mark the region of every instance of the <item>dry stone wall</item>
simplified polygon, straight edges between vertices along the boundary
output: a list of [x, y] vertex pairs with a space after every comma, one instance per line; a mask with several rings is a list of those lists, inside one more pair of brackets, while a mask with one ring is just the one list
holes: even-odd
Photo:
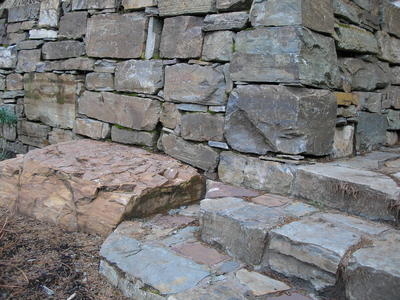
[[[291, 177], [290, 167], [274, 162], [255, 163], [260, 156], [291, 155], [344, 157], [371, 150], [385, 144], [394, 145], [399, 141], [400, 119], [400, 8], [385, 0], [101, 0], [45, 0], [28, 2], [25, 6], [19, 2], [0, 12], [0, 75], [1, 105], [18, 115], [18, 125], [1, 127], [0, 134], [7, 148], [17, 153], [24, 153], [31, 149], [83, 137], [154, 148], [205, 171], [208, 176], [215, 176], [219, 165], [219, 176], [230, 182], [249, 180], [259, 183], [251, 185], [283, 193], [286, 188], [284, 180], [276, 184], [261, 181], [262, 176]], [[244, 180], [235, 168], [246, 173]]]

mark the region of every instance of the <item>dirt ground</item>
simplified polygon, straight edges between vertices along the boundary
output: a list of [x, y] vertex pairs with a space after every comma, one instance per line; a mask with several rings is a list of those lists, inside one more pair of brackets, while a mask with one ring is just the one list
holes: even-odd
[[11, 214], [0, 207], [0, 300], [7, 299], [55, 299], [76, 300], [80, 299], [111, 300], [127, 300], [98, 273], [99, 257], [99, 249], [103, 239], [100, 237], [82, 233], [72, 233], [66, 232], [52, 225], [34, 220], [29, 218]]

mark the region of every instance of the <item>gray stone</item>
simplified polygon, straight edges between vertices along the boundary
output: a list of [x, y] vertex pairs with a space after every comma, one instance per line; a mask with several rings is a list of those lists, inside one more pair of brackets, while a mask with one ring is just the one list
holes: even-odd
[[394, 35], [400, 38], [400, 7], [398, 7], [387, 1], [383, 1], [381, 5], [382, 5], [381, 14], [381, 18], [382, 30], [389, 33]]
[[164, 82], [164, 77], [163, 64], [161, 60], [152, 60], [148, 61], [136, 60], [129, 60], [117, 64], [115, 75], [115, 89], [119, 91], [133, 92], [151, 94], [157, 94], [159, 90], [163, 88]]
[[222, 105], [226, 103], [227, 97], [225, 90], [225, 80], [222, 66], [215, 67], [183, 64], [178, 64], [171, 66], [167, 66], [165, 72], [165, 85], [164, 94], [166, 102], [168, 101], [199, 104], [206, 105]]
[[222, 152], [218, 169], [219, 178], [224, 182], [238, 186], [244, 186], [250, 188], [256, 189], [279, 194], [289, 194], [291, 190], [295, 174], [295, 168], [293, 165], [270, 161], [265, 161], [255, 158], [243, 155], [235, 154], [231, 152]]
[[150, 17], [148, 27], [146, 44], [145, 55], [145, 59], [150, 59], [155, 57], [159, 57], [159, 52], [160, 48], [161, 38], [163, 24], [161, 20], [155, 17]]
[[152, 147], [156, 144], [158, 136], [159, 135], [155, 132], [136, 131], [131, 129], [125, 128], [121, 128], [114, 125], [111, 130], [111, 137], [112, 141], [124, 144]]
[[161, 142], [164, 152], [169, 155], [177, 159], [187, 163], [203, 170], [211, 172], [216, 168], [218, 163], [219, 157], [219, 153], [215, 150], [207, 146], [200, 144], [196, 144], [188, 142], [172, 134], [164, 134], [161, 138]]
[[115, 71], [116, 65], [116, 61], [114, 60], [97, 60], [94, 67], [95, 67], [94, 71], [96, 72], [105, 73], [114, 73]]
[[188, 140], [197, 141], [207, 141], [211, 140], [216, 141], [224, 141], [224, 118], [222, 114], [193, 113], [182, 114], [181, 121], [181, 135], [184, 139]]
[[180, 117], [181, 115], [178, 110], [175, 104], [167, 102], [164, 102], [162, 106], [162, 112], [160, 116], [160, 121], [162, 124], [164, 126], [171, 129], [175, 129], [180, 122]]
[[229, 198], [206, 199], [201, 201], [200, 219], [201, 233], [202, 240], [210, 244], [214, 244], [220, 247], [231, 256], [242, 261], [247, 264], [255, 266], [262, 265], [265, 248], [268, 241], [268, 234], [270, 230], [279, 225], [287, 218], [294, 218], [313, 213], [317, 210], [308, 205], [298, 202], [291, 203], [284, 207], [270, 207], [254, 204], [241, 199], [228, 197]]
[[38, 19], [39, 15], [40, 7], [40, 3], [33, 3], [35, 4], [31, 4], [22, 6], [17, 6], [11, 7], [8, 11], [8, 21], [9, 23], [25, 21]]
[[76, 10], [97, 9], [111, 9], [116, 7], [116, 1], [114, 0], [72, 0], [72, 10]]
[[85, 71], [93, 71], [95, 62], [94, 60], [86, 57], [80, 57], [76, 58], [72, 58], [58, 61], [49, 61], [43, 62], [43, 66], [40, 67], [38, 66], [36, 71], [38, 72], [38, 69], [42, 67], [44, 72], [45, 71], [55, 71], [53, 70], [64, 71], [74, 70]]
[[49, 145], [48, 139], [48, 135], [50, 131], [50, 127], [42, 124], [31, 122], [24, 120], [18, 121], [18, 138], [22, 143], [41, 148]]
[[335, 38], [337, 42], [337, 46], [339, 50], [350, 51], [364, 53], [371, 53], [378, 54], [379, 50], [377, 41], [374, 35], [370, 32], [357, 26], [339, 23], [335, 27]]
[[400, 66], [393, 66], [392, 68], [391, 66], [392, 78], [392, 84], [396, 85], [400, 85]]
[[231, 94], [228, 104], [226, 116], [225, 136], [229, 145], [236, 151], [259, 154], [265, 154], [270, 151], [294, 154], [306, 153], [314, 155], [326, 155], [331, 152], [336, 118], [336, 102], [332, 93], [322, 90], [312, 90], [279, 86], [255, 85], [238, 86]]
[[19, 51], [18, 56], [18, 63], [16, 67], [16, 71], [21, 73], [22, 72], [33, 72], [36, 70], [36, 66], [37, 66], [41, 59], [41, 51], [40, 49], [37, 49], [33, 50], [23, 50]]
[[0, 68], [8, 69], [15, 68], [15, 67], [17, 63], [17, 50], [15, 46], [4, 48], [6, 47], [0, 47]]
[[43, 45], [42, 50], [43, 58], [46, 59], [51, 60], [68, 58], [77, 57], [81, 56], [85, 54], [85, 45], [83, 42], [73, 41], [59, 41], [55, 42], [48, 42]]
[[253, 2], [250, 14], [250, 19], [253, 26], [285, 26], [289, 25], [298, 26], [304, 26], [316, 31], [332, 34], [334, 29], [334, 19], [332, 1], [330, 0], [315, 1], [311, 0], [257, 0]]
[[400, 130], [400, 111], [394, 110], [388, 110], [387, 118], [388, 122], [388, 130]]
[[59, 22], [60, 6], [60, 1], [58, 0], [43, 0], [45, 1], [41, 1], [40, 9], [39, 22], [39, 27], [57, 27]]
[[379, 58], [380, 58], [391, 63], [399, 64], [400, 62], [400, 39], [391, 36], [385, 32], [379, 30], [376, 34], [380, 50], [379, 54]]
[[67, 13], [61, 17], [59, 29], [59, 36], [65, 38], [77, 39], [82, 37], [86, 34], [87, 20], [87, 12], [70, 12], [72, 13]]
[[49, 40], [53, 40], [57, 39], [58, 33], [58, 31], [45, 29], [33, 29], [29, 31], [29, 38], [32, 39], [40, 39]]
[[271, 27], [239, 32], [236, 36], [235, 51], [230, 66], [231, 77], [233, 81], [254, 82], [273, 82], [300, 83], [313, 86], [324, 87], [326, 86], [333, 87], [337, 86], [339, 82], [339, 77], [337, 65], [337, 57], [333, 39], [310, 31], [302, 27], [285, 26], [283, 27]]
[[122, 5], [125, 10], [132, 9], [138, 9], [148, 7], [157, 6], [157, 0], [122, 0]]
[[73, 128], [74, 133], [92, 138], [97, 140], [102, 139], [109, 137], [110, 133], [110, 126], [108, 123], [104, 123], [96, 120], [77, 118], [75, 121], [74, 126], [74, 130]]
[[4, 149], [13, 153], [20, 154], [24, 154], [28, 152], [28, 146], [19, 141], [14, 142], [5, 140], [5, 139], [0, 138], [0, 144], [1, 142], [3, 146], [4, 144]]
[[199, 13], [205, 14], [211, 12], [216, 12], [216, 7], [215, 0], [158, 0], [158, 5], [161, 16], [171, 16], [185, 14], [201, 14]]
[[9, 44], [13, 45], [18, 43], [26, 39], [27, 37], [27, 33], [25, 32], [21, 33], [12, 33], [8, 34], [8, 44]]
[[361, 59], [355, 58], [340, 58], [339, 61], [340, 68], [343, 74], [344, 79], [349, 86], [354, 90], [359, 91], [373, 91], [379, 88], [385, 88], [390, 82], [390, 75], [391, 77], [389, 66], [387, 63], [381, 62], [377, 60], [374, 60], [370, 62]]
[[95, 73], [87, 73], [86, 78], [85, 85], [88, 90], [103, 91], [110, 91], [114, 90], [114, 78], [112, 74], [110, 73], [99, 73], [93, 72]]
[[2, 75], [0, 75], [0, 91], [4, 91], [6, 88], [6, 76]]
[[389, 146], [393, 146], [397, 144], [399, 140], [399, 136], [397, 132], [395, 131], [387, 131], [386, 134], [386, 141], [385, 145]]
[[39, 40], [29, 40], [25, 41], [22, 41], [18, 43], [17, 44], [17, 49], [20, 50], [26, 50], [35, 49], [39, 47], [43, 44], [43, 41]]
[[33, 73], [29, 74], [25, 74], [24, 81], [24, 88], [26, 92], [24, 104], [25, 106], [25, 112], [28, 119], [42, 122], [53, 127], [72, 128], [74, 122], [76, 110], [75, 108], [76, 102], [76, 98], [77, 84], [75, 76], [66, 74], [58, 75], [51, 73]]
[[385, 90], [384, 96], [382, 102], [383, 109], [384, 108], [388, 108], [392, 107], [396, 109], [400, 109], [400, 87], [396, 86], [391, 86]]
[[13, 74], [7, 75], [6, 80], [6, 84], [7, 90], [22, 90], [23, 88], [23, 76], [19, 74], [15, 73], [11, 73]]
[[354, 126], [350, 125], [346, 125], [348, 126], [336, 127], [335, 129], [334, 142], [333, 146], [332, 155], [335, 158], [340, 158], [345, 157], [352, 156], [354, 151]]
[[177, 104], [176, 107], [179, 111], [196, 112], [206, 112], [208, 111], [208, 107], [203, 105], [191, 104]]
[[215, 14], [207, 15], [204, 20], [204, 24], [203, 29], [205, 31], [228, 30], [234, 30], [243, 29], [246, 25], [249, 19], [248, 13], [244, 12], [231, 12], [233, 13]]
[[161, 106], [158, 101], [149, 99], [110, 93], [106, 92], [98, 93], [85, 91], [79, 101], [79, 113], [83, 114], [91, 118], [97, 119], [106, 122], [119, 125], [133, 129], [140, 130], [154, 130], [159, 120], [159, 116], [161, 111]]
[[[160, 55], [164, 58], [198, 58], [201, 56], [201, 52], [203, 41], [203, 34], [202, 30], [203, 22], [203, 17], [185, 16], [177, 16], [179, 17], [167, 18], [164, 21], [164, 25], [162, 33], [160, 48]], [[176, 1], [181, 3], [181, 0]]]
[[354, 92], [354, 93], [359, 99], [359, 106], [362, 110], [366, 110], [373, 113], [380, 113], [382, 109], [382, 93], [376, 93], [358, 92]]
[[251, 6], [252, 0], [216, 0], [217, 4], [216, 3], [218, 11], [231, 11], [244, 10], [248, 11], [249, 10]]
[[229, 145], [224, 142], [212, 141], [208, 141], [208, 145], [211, 147], [225, 150], [229, 150]]
[[376, 220], [394, 220], [395, 218], [391, 209], [391, 202], [399, 196], [400, 190], [395, 181], [385, 175], [370, 171], [326, 164], [318, 164], [311, 166], [303, 166], [298, 168], [293, 189], [293, 195], [308, 200], [317, 202], [332, 208], [343, 210], [349, 213], [359, 215]]
[[357, 148], [358, 151], [370, 151], [376, 148], [381, 145], [385, 142], [386, 131], [388, 128], [388, 124], [386, 116], [380, 114], [364, 112], [359, 112], [358, 124], [356, 132], [356, 136]]
[[49, 133], [49, 135], [48, 139], [50, 144], [56, 144], [73, 140], [75, 138], [73, 132], [69, 130], [60, 129], [56, 128], [52, 128], [54, 129]]
[[141, 13], [131, 13], [127, 14], [123, 14], [97, 15], [93, 16], [88, 20], [86, 48], [88, 56], [99, 57], [124, 58], [139, 58], [143, 53], [145, 48], [144, 47], [147, 23], [148, 19]]
[[230, 61], [233, 53], [234, 37], [234, 33], [230, 31], [216, 31], [218, 32], [207, 33], [205, 36], [203, 47], [202, 59], [206, 61], [220, 61], [225, 62]]
[[347, 0], [334, 0], [333, 3], [334, 12], [335, 16], [339, 17], [340, 18], [352, 22], [350, 23], [359, 24], [361, 23], [362, 9], [356, 5], [352, 2]]

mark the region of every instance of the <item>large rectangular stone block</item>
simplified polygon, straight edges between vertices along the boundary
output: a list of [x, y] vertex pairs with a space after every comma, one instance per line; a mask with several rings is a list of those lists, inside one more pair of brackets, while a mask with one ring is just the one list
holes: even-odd
[[157, 6], [157, 0], [122, 0], [122, 5], [125, 10], [130, 9], [137, 9], [146, 7]]
[[327, 155], [331, 153], [336, 119], [336, 103], [334, 95], [326, 90], [312, 90], [301, 88], [295, 88], [279, 86], [259, 85], [247, 85], [237, 87], [231, 94], [228, 102], [225, 126], [225, 137], [232, 148], [238, 151], [263, 155], [269, 152], [280, 152], [292, 154], [306, 153], [313, 155]]
[[384, 144], [386, 139], [386, 131], [388, 128], [388, 121], [385, 115], [374, 113], [363, 112], [359, 112], [358, 124], [356, 132], [357, 150], [360, 151], [371, 151]]
[[110, 125], [107, 123], [102, 122], [95, 120], [79, 118], [78, 117], [75, 121], [74, 128], [74, 132], [77, 134], [89, 137], [96, 140], [103, 139], [107, 138], [110, 134]]
[[71, 13], [67, 13], [61, 17], [59, 31], [59, 36], [65, 38], [69, 38], [76, 39], [81, 37], [86, 34], [87, 20], [87, 12], [73, 12]]
[[18, 56], [18, 62], [16, 67], [16, 71], [21, 73], [24, 72], [35, 72], [37, 66], [41, 59], [41, 50], [39, 49], [35, 49], [31, 50], [23, 50], [19, 51]]
[[350, 51], [362, 53], [372, 53], [377, 54], [379, 51], [378, 44], [374, 34], [362, 28], [352, 25], [338, 23], [335, 27], [336, 34], [335, 38], [337, 41], [337, 49], [345, 51]]
[[142, 131], [138, 131], [127, 128], [122, 128], [118, 126], [113, 126], [111, 132], [111, 138], [113, 142], [132, 145], [138, 145], [143, 146], [152, 147], [156, 144], [158, 136], [157, 132], [153, 131], [151, 132]]
[[29, 120], [41, 121], [42, 122], [53, 127], [69, 128], [73, 128], [76, 110], [75, 107], [76, 105], [77, 81], [75, 76], [66, 74], [60, 75], [52, 73], [32, 73], [24, 75], [24, 88], [26, 93], [24, 102], [26, 115]]
[[77, 57], [81, 56], [85, 54], [85, 46], [83, 42], [73, 41], [58, 41], [56, 42], [50, 42], [43, 44], [42, 50], [43, 58], [51, 60], [68, 58]]
[[324, 87], [335, 87], [339, 84], [339, 80], [337, 64], [337, 56], [333, 39], [311, 31], [303, 27], [285, 26], [283, 27], [277, 27], [259, 28], [252, 30], [239, 32], [236, 37], [235, 50], [230, 66], [231, 76], [234, 81], [257, 82], [275, 82], [300, 83], [313, 86]]
[[251, 8], [252, 0], [216, 0], [216, 3], [218, 11], [247, 11]]
[[250, 15], [251, 22], [253, 26], [284, 26], [289, 25], [304, 26], [316, 31], [332, 34], [334, 30], [334, 18], [332, 2], [331, 0], [321, 0], [317, 1], [311, 0], [256, 0], [253, 4]]
[[205, 113], [186, 113], [181, 118], [181, 127], [182, 131], [181, 134], [183, 138], [187, 140], [200, 141], [223, 141], [224, 129], [224, 119], [223, 115], [219, 114], [212, 115]]
[[382, 8], [381, 13], [382, 21], [381, 19], [382, 25], [382, 30], [392, 34], [400, 38], [400, 7], [394, 5], [394, 4], [390, 3], [387, 1], [382, 1]]
[[98, 93], [85, 91], [79, 100], [79, 113], [83, 114], [91, 118], [97, 119], [106, 122], [119, 125], [133, 129], [140, 130], [154, 130], [159, 120], [159, 116], [161, 111], [161, 106], [158, 101], [149, 99], [123, 95], [106, 92]]
[[40, 9], [39, 22], [39, 27], [57, 27], [59, 22], [60, 6], [60, 1], [58, 0], [43, 0], [41, 3]]
[[21, 6], [17, 6], [11, 7], [8, 11], [8, 22], [11, 23], [16, 22], [20, 22], [30, 20], [38, 19], [39, 15], [40, 7], [40, 3], [35, 3], [33, 4], [25, 5]]
[[22, 120], [18, 122], [18, 136], [19, 140], [25, 144], [40, 148], [49, 145], [48, 139], [48, 135], [50, 131], [50, 127], [45, 125], [34, 122], [30, 122], [26, 120]]
[[148, 20], [143, 13], [121, 14], [100, 15], [92, 16], [88, 21], [86, 48], [88, 56], [97, 57], [128, 58], [139, 58], [143, 54]]
[[169, 16], [185, 14], [197, 14], [201, 13], [205, 14], [211, 12], [216, 12], [216, 0], [158, 0], [158, 4], [161, 16]]
[[381, 31], [377, 31], [376, 35], [380, 49], [379, 56], [382, 59], [391, 63], [398, 64], [400, 64], [400, 39], [394, 37], [389, 35], [388, 33]]

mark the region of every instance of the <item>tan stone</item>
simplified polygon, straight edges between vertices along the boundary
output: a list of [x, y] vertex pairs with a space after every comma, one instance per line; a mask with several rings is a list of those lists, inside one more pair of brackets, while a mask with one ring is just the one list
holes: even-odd
[[142, 149], [115, 144], [86, 140], [80, 140], [50, 146], [46, 148], [31, 151], [21, 159], [7, 161], [0, 163], [0, 205], [14, 208], [20, 213], [57, 224], [69, 230], [78, 230], [100, 234], [107, 234], [125, 218], [144, 216], [158, 212], [168, 208], [185, 204], [199, 200], [204, 194], [205, 181], [195, 169], [166, 156], [150, 153]]
[[359, 103], [359, 98], [356, 94], [350, 93], [338, 92], [334, 92], [337, 102], [338, 105], [348, 106], [353, 105], [358, 105]]

